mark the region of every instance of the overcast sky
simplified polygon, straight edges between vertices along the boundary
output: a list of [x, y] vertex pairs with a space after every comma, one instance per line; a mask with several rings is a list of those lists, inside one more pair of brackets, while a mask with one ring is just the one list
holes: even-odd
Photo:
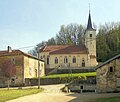
[[[54, 37], [59, 30], [61, 25], [66, 25], [71, 23], [75, 23], [79, 24], [86, 25], [87, 23], [89, 8], [89, 2], [91, 6], [91, 11], [92, 21], [98, 26], [100, 25], [98, 24], [103, 24], [106, 22], [116, 22], [120, 21], [120, 0], [0, 0], [0, 50], [6, 50], [6, 49], [8, 45], [12, 47], [12, 49], [17, 49], [23, 47], [36, 45], [37, 44], [44, 40], [48, 40], [49, 38]], [[24, 50], [26, 50], [33, 49], [31, 48], [27, 49]]]

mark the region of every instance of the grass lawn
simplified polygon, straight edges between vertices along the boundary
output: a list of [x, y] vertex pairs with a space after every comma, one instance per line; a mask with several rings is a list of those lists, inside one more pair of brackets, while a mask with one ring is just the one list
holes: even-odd
[[8, 89], [10, 90], [6, 89], [0, 89], [0, 102], [5, 102], [5, 101], [14, 99], [20, 97], [32, 94], [38, 93], [42, 91], [44, 89], [31, 88], [27, 88], [29, 89]]
[[96, 76], [96, 72], [90, 72], [88, 73], [80, 73], [66, 74], [53, 74], [42, 77], [40, 78], [62, 78], [70, 76], [73, 77], [83, 77], [92, 76]]
[[104, 98], [97, 99], [93, 101], [89, 101], [92, 102], [120, 102], [120, 96], [115, 96], [117, 97]]

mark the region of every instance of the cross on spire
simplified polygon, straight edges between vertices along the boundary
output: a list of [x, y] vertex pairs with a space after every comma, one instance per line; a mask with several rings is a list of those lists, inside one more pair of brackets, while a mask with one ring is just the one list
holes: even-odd
[[89, 14], [87, 26], [87, 29], [93, 29], [92, 26], [91, 16], [90, 11], [90, 2], [89, 5]]

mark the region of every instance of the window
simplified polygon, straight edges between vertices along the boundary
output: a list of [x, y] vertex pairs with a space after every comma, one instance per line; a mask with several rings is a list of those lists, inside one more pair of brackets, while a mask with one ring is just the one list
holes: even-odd
[[47, 65], [49, 65], [49, 57], [47, 57]]
[[73, 59], [73, 63], [76, 63], [76, 57], [74, 55]]
[[92, 37], [92, 34], [90, 34], [90, 37]]
[[56, 56], [55, 60], [55, 64], [58, 64], [58, 58]]
[[109, 72], [113, 72], [113, 70], [114, 72], [113, 67], [109, 67]]
[[85, 63], [83, 61], [82, 63], [82, 67], [85, 67]]
[[68, 60], [66, 56], [65, 55], [64, 62], [64, 63], [68, 63]]
[[82, 60], [82, 67], [85, 67], [85, 62], [86, 61]]

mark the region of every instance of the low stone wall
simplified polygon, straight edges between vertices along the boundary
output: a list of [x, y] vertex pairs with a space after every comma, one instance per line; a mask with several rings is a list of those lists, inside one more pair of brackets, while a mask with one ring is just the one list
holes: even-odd
[[[41, 78], [40, 81], [40, 85], [46, 85], [59, 84], [61, 83], [59, 78]], [[27, 86], [31, 86], [38, 85], [38, 79], [25, 79], [25, 85]]]
[[[73, 83], [74, 80], [66, 78], [40, 78], [40, 85], [48, 85], [57, 84], [68, 83], [72, 81]], [[81, 83], [82, 84], [83, 83], [90, 84], [88, 83], [92, 84], [96, 84], [96, 77], [87, 77], [87, 80], [76, 79], [79, 81], [76, 81], [80, 84]], [[34, 78], [35, 79], [31, 79], [27, 78], [29, 79], [25, 79], [25, 85], [28, 86], [33, 86], [38, 85], [38, 79]]]
[[80, 84], [78, 85], [70, 86], [69, 88], [71, 92], [96, 92], [96, 85], [94, 84], [95, 85], [91, 84]]

